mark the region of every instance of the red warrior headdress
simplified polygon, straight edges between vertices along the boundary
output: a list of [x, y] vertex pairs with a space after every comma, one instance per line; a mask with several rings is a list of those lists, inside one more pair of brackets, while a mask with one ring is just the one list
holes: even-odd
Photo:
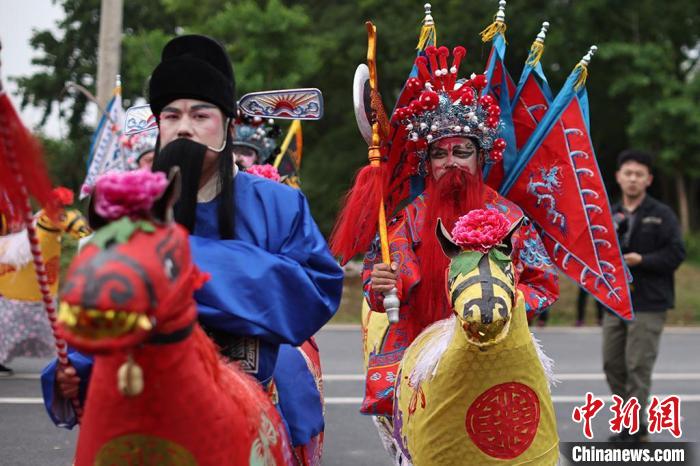
[[420, 174], [425, 174], [425, 165], [428, 145], [441, 139], [455, 136], [468, 137], [474, 140], [481, 148], [489, 153], [488, 161], [494, 162], [501, 159], [506, 145], [505, 140], [497, 137], [500, 129], [500, 118], [501, 110], [493, 97], [489, 95], [479, 96], [486, 83], [486, 75], [472, 75], [471, 79], [457, 79], [458, 68], [462, 59], [466, 54], [466, 48], [459, 46], [454, 48], [452, 65], [448, 70], [447, 65], [449, 50], [444, 46], [438, 48], [433, 45], [426, 48], [427, 57], [419, 56], [415, 61], [419, 76], [408, 78], [402, 98], [407, 100], [406, 104], [397, 108], [392, 117], [392, 123], [403, 126], [405, 130], [399, 137], [402, 141], [394, 140], [394, 144], [404, 142], [405, 149]]

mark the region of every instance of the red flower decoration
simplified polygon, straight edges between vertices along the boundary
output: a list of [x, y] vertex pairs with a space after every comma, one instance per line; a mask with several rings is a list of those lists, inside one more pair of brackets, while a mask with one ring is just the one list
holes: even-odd
[[419, 101], [423, 110], [431, 110], [435, 109], [438, 105], [439, 101], [439, 97], [437, 93], [433, 91], [424, 91], [420, 96]]
[[487, 94], [479, 98], [479, 105], [484, 108], [486, 108], [490, 107], [495, 104], [495, 100], [492, 96]]
[[501, 110], [499, 106], [497, 105], [493, 105], [488, 108], [487, 112], [489, 116], [499, 118], [501, 114]]
[[253, 165], [246, 170], [246, 174], [247, 173], [260, 177], [272, 180], [272, 181], [279, 182], [281, 178], [278, 171], [274, 166], [269, 164], [259, 165], [255, 164], [257, 165]]
[[60, 185], [59, 187], [53, 189], [52, 193], [55, 198], [64, 206], [68, 206], [74, 203], [74, 196], [73, 192], [69, 189]]
[[107, 219], [112, 220], [127, 216], [134, 218], [145, 218], [156, 199], [162, 194], [168, 183], [164, 173], [160, 172], [152, 172], [145, 170], [136, 170], [129, 172], [109, 172], [99, 177], [96, 182], [94, 191], [95, 201], [95, 211], [101, 216]]
[[496, 245], [500, 243], [509, 231], [510, 224], [505, 216], [495, 209], [475, 209], [458, 219], [451, 233], [454, 242], [458, 245], [467, 250], [477, 251], [485, 254]]
[[496, 150], [502, 151], [506, 148], [507, 144], [504, 138], [499, 138], [495, 140], [493, 144], [493, 148]]
[[475, 99], [475, 93], [473, 89], [474, 88], [467, 87], [466, 88], [462, 94], [462, 95], [461, 99], [464, 104], [469, 106], [473, 104]]
[[408, 118], [408, 110], [405, 106], [396, 110], [392, 118], [394, 121], [399, 122]]
[[407, 90], [413, 94], [413, 95], [417, 94], [420, 90], [422, 90], [424, 86], [421, 80], [415, 77], [413, 77], [408, 79], [405, 86]]
[[504, 151], [495, 149], [490, 152], [490, 156], [489, 158], [491, 163], [496, 163], [502, 160], [503, 156], [503, 152]]
[[413, 114], [422, 113], [422, 110], [420, 102], [418, 100], [414, 100], [409, 104], [408, 108], [412, 115]]
[[499, 122], [499, 118], [495, 116], [490, 116], [488, 117], [487, 117], [485, 122], [487, 127], [493, 128], [497, 127]]
[[482, 89], [486, 86], [487, 82], [487, 78], [484, 74], [480, 74], [471, 79], [472, 86], [478, 90]]

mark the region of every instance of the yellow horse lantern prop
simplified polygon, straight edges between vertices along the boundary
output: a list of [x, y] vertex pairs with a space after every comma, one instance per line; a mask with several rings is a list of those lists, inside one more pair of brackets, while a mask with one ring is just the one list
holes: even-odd
[[[0, 295], [5, 298], [23, 301], [40, 301], [42, 297], [37, 283], [34, 266], [31, 256], [26, 229], [22, 231], [0, 238]], [[57, 295], [61, 250], [61, 234], [65, 232], [76, 239], [84, 238], [91, 233], [87, 220], [78, 210], [68, 209], [59, 214], [57, 222], [52, 221], [44, 211], [40, 211], [36, 216], [37, 235], [48, 274], [49, 287], [52, 295]]]
[[[444, 252], [451, 258], [448, 290], [455, 315], [431, 326], [418, 336], [405, 353], [397, 379], [393, 423], [393, 439], [404, 458], [402, 464], [412, 464], [417, 466], [443, 464], [513, 465], [517, 464], [555, 465], [558, 459], [558, 440], [555, 415], [546, 373], [551, 371], [551, 361], [543, 355], [528, 329], [523, 300], [516, 288], [509, 246], [493, 248], [488, 254], [460, 250], [440, 222], [437, 233]], [[507, 246], [518, 222], [504, 241]]]

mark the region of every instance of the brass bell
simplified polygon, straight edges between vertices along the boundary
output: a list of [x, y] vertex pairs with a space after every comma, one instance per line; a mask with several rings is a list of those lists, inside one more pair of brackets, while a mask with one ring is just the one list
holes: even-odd
[[142, 393], [144, 387], [143, 372], [141, 368], [134, 360], [130, 352], [127, 357], [127, 361], [120, 366], [118, 370], [118, 389], [121, 394], [127, 397], [133, 397]]

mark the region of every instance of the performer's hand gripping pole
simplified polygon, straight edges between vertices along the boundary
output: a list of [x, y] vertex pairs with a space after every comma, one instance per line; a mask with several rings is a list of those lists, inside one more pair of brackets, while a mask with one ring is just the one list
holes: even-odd
[[[376, 92], [377, 88], [376, 55], [376, 26], [369, 20], [366, 24], [368, 35], [367, 65], [369, 69], [370, 79], [370, 86], [373, 92]], [[382, 262], [390, 266], [391, 260], [388, 239], [383, 192], [380, 198], [380, 205], [378, 219], [378, 224], [381, 246]], [[368, 158], [371, 165], [378, 168], [381, 164], [380, 139], [380, 125], [375, 113], [372, 119], [372, 141], [368, 151]], [[400, 303], [397, 296], [397, 289], [395, 288], [385, 294], [383, 303], [389, 322], [394, 323], [398, 322], [399, 318], [399, 309]]]

